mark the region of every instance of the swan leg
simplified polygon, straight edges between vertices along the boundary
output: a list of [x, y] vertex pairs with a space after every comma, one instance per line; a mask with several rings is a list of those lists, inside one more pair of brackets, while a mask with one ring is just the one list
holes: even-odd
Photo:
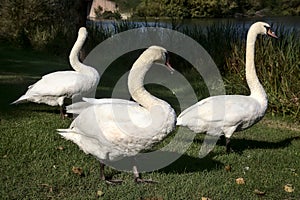
[[65, 119], [64, 107], [62, 106], [60, 106], [60, 115], [62, 119]]
[[62, 119], [64, 119], [69, 116], [68, 115], [66, 112], [66, 109], [64, 105], [64, 104], [60, 106], [60, 115]]
[[101, 161], [100, 163], [100, 179], [104, 181], [108, 184], [113, 185], [117, 184], [121, 184], [123, 181], [119, 179], [114, 179], [116, 180], [111, 179], [107, 179], [104, 174], [105, 163], [104, 165]]
[[227, 153], [231, 153], [232, 151], [230, 140], [231, 139], [226, 137], [226, 151]]
[[136, 166], [133, 166], [134, 181], [137, 183], [158, 183], [158, 182], [151, 179], [142, 179], [140, 176]]
[[104, 164], [100, 162], [100, 179], [105, 181], [104, 169], [105, 165]]

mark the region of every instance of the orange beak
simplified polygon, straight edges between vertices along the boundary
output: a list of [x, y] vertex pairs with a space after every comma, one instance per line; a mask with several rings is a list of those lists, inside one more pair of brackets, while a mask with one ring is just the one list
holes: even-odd
[[271, 29], [268, 29], [267, 34], [268, 35], [274, 38], [278, 38], [278, 36], [276, 36], [274, 32], [271, 31]]
[[170, 64], [168, 58], [165, 64], [166, 68], [171, 72], [172, 75], [173, 73], [175, 70], [176, 69], [172, 68], [172, 66]]

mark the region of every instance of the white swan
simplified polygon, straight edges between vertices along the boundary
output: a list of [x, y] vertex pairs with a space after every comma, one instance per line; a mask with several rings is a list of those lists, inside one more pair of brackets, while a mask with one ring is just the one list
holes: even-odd
[[[160, 141], [170, 133], [175, 127], [176, 114], [172, 107], [166, 102], [155, 97], [146, 91], [143, 85], [144, 76], [151, 66], [155, 63], [163, 64], [168, 66], [172, 69], [168, 64], [167, 60], [167, 52], [164, 48], [156, 46], [152, 46], [143, 52], [133, 65], [128, 77], [128, 85], [129, 91], [132, 97], [137, 103], [121, 99], [101, 99], [97, 100], [89, 99], [85, 99], [91, 105], [84, 109], [80, 109], [81, 105], [85, 105], [85, 103], [78, 103], [73, 106], [69, 106], [68, 112], [72, 111], [76, 113], [80, 113], [76, 119], [71, 124], [69, 129], [58, 129], [58, 133], [68, 140], [70, 140], [77, 144], [85, 153], [94, 155], [101, 162], [101, 179], [105, 181], [104, 170], [104, 164], [105, 160], [110, 161], [114, 161], [125, 157], [137, 155], [142, 150], [150, 148], [155, 143]], [[136, 183], [145, 181], [138, 176], [136, 165], [133, 169]]]
[[28, 88], [27, 92], [17, 100], [11, 104], [15, 104], [24, 102], [29, 101], [37, 103], [43, 103], [47, 104], [51, 106], [60, 106], [61, 117], [64, 117], [63, 110], [64, 98], [82, 98], [82, 96], [88, 96], [93, 95], [96, 90], [100, 77], [96, 69], [89, 66], [85, 65], [79, 61], [78, 56], [79, 52], [83, 45], [85, 41], [87, 36], [87, 31], [85, 27], [81, 27], [78, 32], [78, 37], [70, 53], [69, 58], [70, 63], [72, 67], [75, 71], [60, 71], [48, 74], [42, 77], [42, 79], [30, 86]]
[[226, 141], [226, 151], [230, 152], [230, 138], [234, 132], [243, 130], [250, 127], [261, 119], [264, 115], [266, 111], [268, 102], [266, 94], [263, 87], [260, 83], [257, 76], [254, 63], [254, 52], [255, 42], [258, 34], [267, 35], [277, 38], [277, 36], [272, 32], [269, 24], [262, 22], [255, 22], [250, 28], [247, 35], [246, 54], [246, 79], [251, 93], [249, 96], [237, 95], [224, 95], [208, 97], [193, 105], [182, 112], [177, 119], [177, 125], [186, 126], [196, 133], [206, 133], [213, 136], [218, 136], [225, 135]]

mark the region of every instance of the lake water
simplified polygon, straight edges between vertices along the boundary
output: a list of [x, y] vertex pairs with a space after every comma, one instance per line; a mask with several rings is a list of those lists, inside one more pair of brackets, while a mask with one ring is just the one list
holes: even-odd
[[254, 18], [234, 18], [208, 19], [204, 19], [190, 20], [186, 22], [189, 25], [193, 24], [196, 25], [203, 26], [207, 26], [215, 24], [225, 24], [242, 25], [240, 26], [245, 25], [246, 28], [250, 27], [251, 24], [257, 21], [263, 21], [269, 23], [270, 25], [277, 26], [284, 26], [287, 28], [294, 28], [298, 30], [300, 30], [300, 16], [295, 16], [297, 17], [274, 17]]
[[[284, 28], [289, 29], [295, 29], [300, 32], [300, 16], [290, 16], [288, 17], [271, 17], [249, 18], [212, 18], [196, 19], [192, 19], [184, 20], [180, 22], [176, 22], [175, 24], [179, 29], [188, 26], [199, 26], [205, 28], [205, 27], [217, 24], [228, 24], [245, 27], [245, 28], [249, 28], [251, 24], [257, 21], [263, 21], [268, 23], [274, 27], [275, 28], [279, 26], [284, 26]], [[149, 26], [157, 26], [161, 27], [172, 28], [172, 23], [169, 21], [148, 21], [147, 24]], [[97, 25], [113, 29], [115, 23], [119, 23], [120, 22], [110, 21], [109, 20], [105, 21], [95, 22]], [[137, 21], [133, 22], [129, 22], [141, 27], [146, 26], [146, 24], [144, 21]]]

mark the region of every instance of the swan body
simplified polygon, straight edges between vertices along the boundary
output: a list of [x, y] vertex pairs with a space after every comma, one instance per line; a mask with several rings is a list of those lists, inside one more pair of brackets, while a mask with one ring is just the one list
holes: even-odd
[[[150, 148], [155, 143], [159, 142], [171, 132], [175, 127], [176, 114], [172, 107], [166, 102], [153, 96], [145, 90], [143, 84], [144, 76], [153, 63], [167, 64], [166, 62], [167, 52], [164, 48], [156, 46], [152, 46], [143, 52], [133, 65], [128, 77], [128, 85], [129, 91], [132, 97], [136, 102], [120, 99], [89, 99], [85, 98], [83, 102], [73, 104], [67, 108], [67, 112], [79, 113], [78, 117], [74, 120], [68, 129], [59, 129], [58, 133], [68, 140], [70, 140], [77, 144], [85, 153], [94, 155], [102, 164], [104, 160], [113, 161], [126, 157], [135, 155], [141, 151]], [[105, 179], [102, 174], [102, 179]]]
[[182, 126], [186, 126], [193, 131], [197, 133], [206, 133], [213, 136], [219, 136], [224, 135], [226, 139], [226, 148], [227, 152], [230, 151], [229, 142], [230, 142], [230, 138], [234, 132], [243, 130], [249, 128], [263, 118], [266, 111], [268, 102], [266, 94], [263, 87], [260, 83], [257, 76], [254, 63], [254, 47], [257, 35], [260, 34], [264, 35], [266, 34], [272, 37], [278, 38], [271, 30], [269, 24], [262, 22], [255, 22], [250, 28], [247, 35], [246, 56], [246, 79], [251, 93], [249, 96], [239, 95], [227, 95], [213, 96], [202, 100], [183, 111], [177, 118], [177, 125]]
[[82, 96], [86, 96], [93, 95], [96, 90], [100, 77], [96, 69], [89, 66], [85, 65], [79, 61], [78, 56], [79, 52], [83, 45], [86, 39], [87, 35], [87, 30], [83, 27], [78, 30], [78, 37], [70, 53], [69, 58], [71, 65], [75, 71], [60, 71], [51, 73], [44, 76], [38, 81], [32, 85], [28, 87], [27, 92], [17, 100], [11, 104], [15, 104], [29, 101], [37, 103], [44, 103], [51, 106], [58, 106], [62, 107], [64, 103], [64, 98], [82, 98]]

